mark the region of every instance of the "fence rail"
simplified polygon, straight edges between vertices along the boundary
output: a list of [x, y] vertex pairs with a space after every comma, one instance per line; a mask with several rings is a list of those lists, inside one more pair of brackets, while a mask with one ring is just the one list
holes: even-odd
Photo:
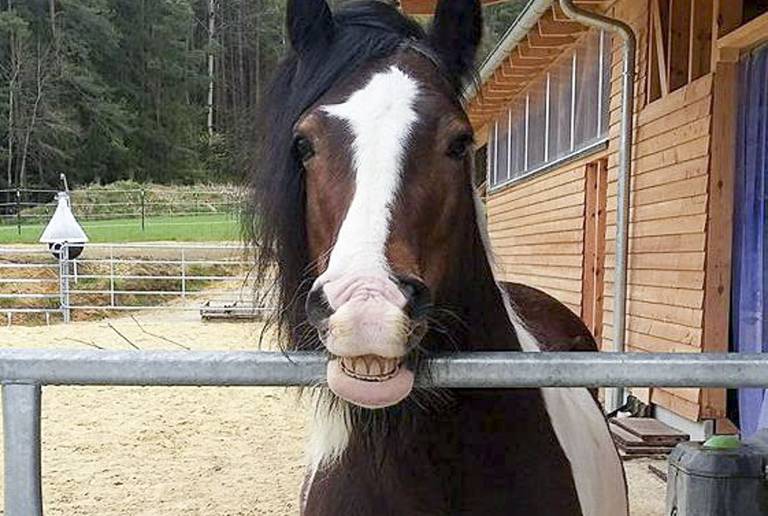
[[[246, 259], [247, 248], [241, 245], [227, 244], [89, 244], [81, 256], [74, 259], [67, 259], [69, 252], [65, 245], [56, 260], [45, 246], [26, 248], [0, 248], [0, 257], [7, 257], [6, 261], [0, 259], [0, 314], [5, 314], [8, 325], [12, 324], [14, 314], [44, 314], [47, 322], [57, 312], [66, 323], [74, 313], [98, 311], [144, 311], [149, 310], [198, 311], [210, 302], [231, 305], [227, 310], [233, 313], [251, 313], [257, 311], [253, 306], [254, 289], [253, 278], [248, 275], [252, 263]], [[31, 277], [38, 273], [47, 277]]]
[[[41, 385], [230, 386], [300, 386], [315, 385], [323, 380], [325, 373], [325, 357], [319, 353], [236, 352], [232, 353], [198, 352], [146, 352], [23, 350], [0, 350], [0, 381], [3, 385], [3, 403], [5, 466], [5, 516], [42, 516], [41, 439]], [[717, 354], [523, 353], [466, 353], [443, 355], [430, 359], [431, 385], [452, 388], [486, 388], [602, 386], [607, 387], [768, 387], [768, 355]]]

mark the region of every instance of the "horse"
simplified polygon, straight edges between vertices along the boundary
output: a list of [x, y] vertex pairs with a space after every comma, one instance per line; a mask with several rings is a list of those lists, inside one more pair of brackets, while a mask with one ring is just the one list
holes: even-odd
[[482, 209], [473, 185], [475, 153], [474, 134], [463, 106], [463, 92], [474, 77], [474, 59], [482, 34], [482, 13], [479, 0], [439, 0], [428, 30], [380, 0], [349, 3], [333, 11], [325, 0], [288, 0], [286, 24], [290, 51], [280, 64], [260, 108], [249, 177], [248, 227], [259, 277], [274, 279], [278, 308], [274, 321], [289, 350], [323, 350], [327, 359], [326, 382], [310, 391], [314, 406], [306, 477], [301, 492], [301, 513], [306, 516], [463, 515], [627, 516], [628, 512], [625, 475], [602, 412], [588, 389], [437, 389], [428, 387], [428, 356], [449, 351], [497, 351], [596, 350], [594, 341], [580, 320], [558, 301], [532, 288], [497, 281]]

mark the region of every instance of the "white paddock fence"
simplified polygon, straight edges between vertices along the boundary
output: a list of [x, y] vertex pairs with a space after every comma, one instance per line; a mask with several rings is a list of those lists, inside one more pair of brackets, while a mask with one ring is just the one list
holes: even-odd
[[0, 248], [0, 311], [10, 326], [18, 314], [39, 314], [48, 322], [55, 316], [68, 323], [77, 312], [112, 312], [153, 310], [198, 311], [209, 306], [226, 306], [230, 313], [264, 311], [266, 307], [254, 307], [254, 283], [249, 273], [251, 264], [247, 258], [247, 248], [238, 245], [124, 244], [88, 244], [80, 256], [69, 260], [70, 250], [65, 247], [57, 258], [44, 246]]

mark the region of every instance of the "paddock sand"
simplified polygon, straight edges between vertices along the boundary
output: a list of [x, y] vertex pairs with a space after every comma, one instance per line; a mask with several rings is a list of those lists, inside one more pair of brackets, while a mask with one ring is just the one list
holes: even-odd
[[[303, 474], [303, 454], [307, 411], [291, 389], [262, 388], [209, 388], [49, 387], [43, 391], [43, 457], [45, 515], [83, 516], [298, 515], [297, 500]], [[261, 328], [258, 324], [201, 323], [197, 314], [147, 314], [137, 317], [145, 330], [198, 350], [255, 350]], [[104, 321], [42, 327], [0, 328], [0, 347], [88, 349], [90, 342], [111, 349], [133, 349], [129, 344]], [[627, 464], [634, 516], [659, 516], [664, 514], [664, 485], [647, 470], [648, 461], [634, 461]], [[180, 349], [168, 341], [146, 334], [131, 318], [112, 319], [108, 322], [134, 344], [145, 350]]]

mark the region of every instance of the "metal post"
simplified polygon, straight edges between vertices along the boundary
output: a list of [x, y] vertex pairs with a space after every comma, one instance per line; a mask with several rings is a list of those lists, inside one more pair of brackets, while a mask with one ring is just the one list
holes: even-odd
[[4, 499], [5, 516], [42, 516], [41, 455], [41, 386], [33, 384], [5, 384], [2, 389], [5, 469], [4, 470]]
[[186, 301], [186, 268], [185, 255], [185, 251], [182, 247], [181, 252], [181, 282], [182, 299]]
[[22, 235], [21, 218], [21, 193], [19, 187], [16, 190], [16, 209], [17, 229], [18, 235]]
[[143, 233], [145, 230], [145, 190], [142, 188], [140, 192], [141, 214], [141, 229]]
[[115, 308], [115, 273], [114, 252], [114, 248], [110, 246], [110, 306]]
[[[623, 41], [622, 102], [618, 173], [615, 267], [614, 278], [613, 339], [613, 351], [623, 352], [625, 348], [626, 330], [627, 276], [629, 243], [629, 228], [632, 150], [634, 124], [633, 119], [635, 100], [635, 90], [637, 39], [633, 29], [627, 24], [617, 19], [612, 18], [577, 7], [572, 0], [560, 0], [560, 7], [569, 18], [584, 24], [617, 34]], [[623, 388], [608, 391], [606, 406], [608, 410], [615, 410], [623, 401]]]
[[62, 245], [62, 246], [59, 252], [59, 265], [60, 307], [64, 323], [70, 323], [69, 288], [69, 263], [68, 258], [69, 250], [66, 243]]

